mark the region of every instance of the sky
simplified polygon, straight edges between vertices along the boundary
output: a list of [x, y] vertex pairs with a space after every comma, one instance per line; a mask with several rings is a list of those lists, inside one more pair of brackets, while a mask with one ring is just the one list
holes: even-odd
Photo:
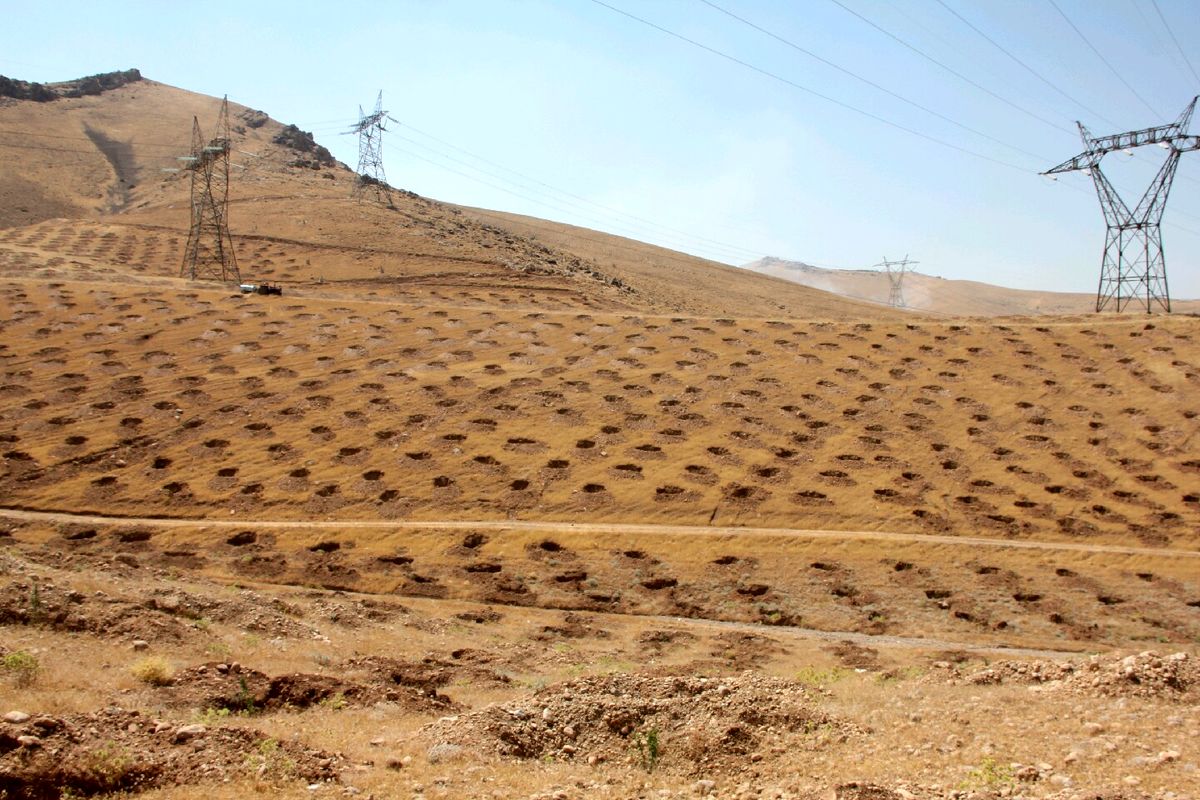
[[[1200, 92], [1200, 15], [1193, 0], [402, 0], [371, 2], [17, 2], [0, 1], [0, 75], [47, 82], [136, 66], [147, 78], [242, 103], [310, 131], [342, 161], [357, 167], [357, 141], [344, 132], [381, 92], [392, 121], [384, 138], [385, 174], [392, 185], [448, 202], [527, 214], [616, 233], [737, 265], [768, 255], [833, 268], [864, 268], [908, 255], [925, 274], [1032, 289], [1095, 292], [1105, 228], [1091, 179], [1079, 172], [1052, 180], [1037, 174], [1081, 152], [1076, 119], [1099, 136], [1168, 123]], [[1172, 297], [1200, 298], [1200, 150], [1182, 156], [1162, 228]], [[1166, 155], [1154, 146], [1106, 156], [1103, 169], [1133, 207]]]

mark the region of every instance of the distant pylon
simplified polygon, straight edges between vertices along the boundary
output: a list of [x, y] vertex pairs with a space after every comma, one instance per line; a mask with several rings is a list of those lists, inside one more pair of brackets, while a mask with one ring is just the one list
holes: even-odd
[[182, 159], [191, 171], [191, 222], [180, 277], [196, 280], [241, 281], [228, 225], [229, 159], [231, 145], [228, 115], [228, 101], [226, 96], [222, 103], [214, 137], [205, 141], [196, 116], [193, 120], [191, 155]]
[[[1093, 178], [1106, 223], [1106, 238], [1095, 311], [1100, 312], [1113, 300], [1118, 313], [1131, 303], [1143, 304], [1148, 314], [1156, 303], [1169, 313], [1171, 309], [1160, 225], [1181, 153], [1200, 149], [1200, 136], [1188, 135], [1187, 129], [1198, 98], [1194, 98], [1178, 119], [1172, 124], [1096, 138], [1081, 123], [1077, 123], [1085, 148], [1083, 153], [1046, 171], [1044, 175], [1081, 171]], [[1155, 144], [1167, 150], [1166, 160], [1132, 212], [1101, 170], [1100, 163], [1105, 154], [1118, 150], [1131, 152], [1133, 148]]]
[[874, 265], [878, 267], [882, 267], [886, 270], [890, 283], [889, 306], [901, 308], [906, 307], [902, 289], [904, 277], [910, 266], [921, 262], [910, 261], [907, 254], [904, 259], [897, 261], [890, 261], [885, 257], [882, 263]]
[[368, 199], [394, 207], [390, 187], [387, 182], [384, 170], [382, 150], [382, 136], [386, 129], [385, 122], [391, 118], [382, 107], [382, 92], [380, 90], [374, 110], [371, 114], [366, 114], [360, 105], [360, 119], [348, 132], [357, 134], [359, 138], [359, 160], [356, 179], [353, 190], [353, 196], [358, 200]]

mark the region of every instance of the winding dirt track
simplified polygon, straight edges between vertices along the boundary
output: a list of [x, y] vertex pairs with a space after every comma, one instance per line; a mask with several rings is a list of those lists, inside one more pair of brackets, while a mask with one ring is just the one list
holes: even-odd
[[[840, 531], [775, 528], [715, 527], [673, 525], [580, 523], [536, 521], [403, 520], [399, 521], [347, 520], [292, 521], [229, 519], [129, 517], [95, 514], [41, 511], [0, 507], [0, 519], [61, 523], [146, 525], [172, 529], [203, 528], [338, 530], [354, 529], [371, 530], [421, 529], [558, 532], [568, 531], [597, 535], [612, 533], [644, 535], [761, 536], [782, 538], [846, 540], [850, 539], [1058, 551], [1200, 559], [1199, 551], [1045, 542], [1027, 542], [971, 537], [960, 537], [873, 531]], [[1081, 650], [1043, 649], [975, 641], [961, 641], [785, 626], [770, 627], [771, 635], [796, 639], [854, 643], [866, 646], [953, 650], [1041, 658], [1077, 658]], [[760, 624], [710, 619], [595, 611], [597, 618], [635, 616], [643, 620], [689, 627], [763, 633], [765, 628]], [[418, 605], [440, 603], [429, 598], [411, 597], [405, 600]]]
[[853, 531], [615, 523], [576, 523], [561, 521], [490, 520], [286, 520], [132, 517], [0, 507], [0, 518], [61, 523], [105, 524], [122, 523], [177, 529], [182, 528], [299, 529], [456, 530], [573, 532], [601, 536], [605, 534], [629, 534], [643, 536], [670, 535], [690, 535], [712, 537], [744, 536], [807, 539], [845, 540], [849, 539], [993, 548], [1179, 558], [1200, 558], [1200, 551], [1062, 542], [1023, 541], [964, 536], [950, 536], [879, 531]]

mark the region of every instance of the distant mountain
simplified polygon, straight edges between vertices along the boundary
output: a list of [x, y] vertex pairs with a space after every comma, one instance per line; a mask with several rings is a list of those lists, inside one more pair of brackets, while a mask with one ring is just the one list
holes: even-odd
[[[1069, 293], [1015, 289], [974, 281], [946, 279], [910, 271], [902, 280], [904, 307], [914, 311], [962, 316], [1005, 316], [1090, 313], [1094, 310], [1095, 295], [1090, 293]], [[891, 283], [886, 272], [876, 270], [819, 268], [802, 262], [766, 257], [742, 267], [753, 272], [783, 279], [850, 298], [885, 304], [889, 302]], [[1189, 300], [1173, 303], [1181, 311], [1200, 311], [1200, 301]]]

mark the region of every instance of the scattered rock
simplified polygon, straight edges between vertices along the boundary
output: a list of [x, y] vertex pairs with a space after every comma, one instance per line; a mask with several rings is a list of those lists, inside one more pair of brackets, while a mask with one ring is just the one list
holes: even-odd
[[[1153, 650], [1131, 655], [1096, 655], [1085, 661], [1054, 662], [1050, 661], [999, 661], [966, 676], [965, 681], [972, 684], [1024, 683], [1045, 691], [1065, 691], [1082, 694], [1115, 697], [1128, 696], [1179, 699], [1194, 696], [1200, 688], [1200, 660], [1181, 652], [1163, 656]], [[1105, 729], [1096, 723], [1085, 723], [1084, 730], [1094, 737]]]
[[196, 737], [202, 736], [207, 732], [207, 728], [201, 724], [190, 724], [178, 728], [174, 731], [173, 738], [176, 743], [184, 743]]

